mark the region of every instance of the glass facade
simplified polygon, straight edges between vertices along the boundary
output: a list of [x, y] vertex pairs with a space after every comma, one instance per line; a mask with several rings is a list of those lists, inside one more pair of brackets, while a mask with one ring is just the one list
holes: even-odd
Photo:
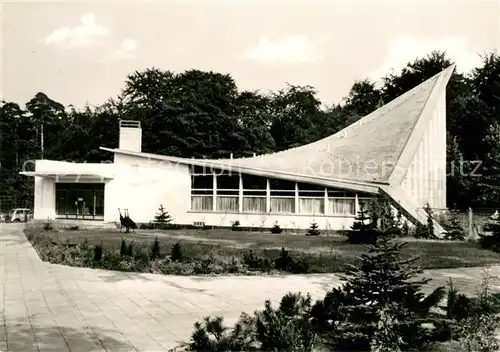
[[56, 183], [56, 201], [55, 199], [57, 217], [63, 218], [82, 219], [102, 219], [104, 215], [104, 183]]

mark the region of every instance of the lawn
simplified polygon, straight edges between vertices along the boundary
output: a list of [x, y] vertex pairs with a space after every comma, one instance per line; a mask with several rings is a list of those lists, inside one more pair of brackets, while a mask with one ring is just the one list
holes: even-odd
[[[230, 229], [200, 230], [187, 229], [189, 230], [138, 230], [134, 233], [121, 233], [116, 230], [65, 230], [45, 232], [43, 236], [48, 236], [54, 241], [62, 243], [77, 244], [83, 243], [85, 239], [90, 246], [101, 244], [104, 249], [110, 249], [119, 250], [123, 237], [127, 242], [134, 241], [134, 246], [145, 247], [150, 246], [157, 236], [159, 241], [161, 252], [169, 255], [172, 246], [179, 241], [184, 256], [194, 259], [206, 258], [208, 255], [229, 260], [234, 257], [239, 260], [251, 250], [258, 254], [272, 259], [277, 257], [282, 247], [288, 250], [293, 258], [299, 257], [305, 260], [309, 266], [309, 273], [331, 273], [344, 271], [346, 264], [353, 264], [357, 262], [357, 257], [366, 252], [366, 247], [362, 245], [355, 245], [346, 243], [343, 237], [338, 235], [326, 236], [310, 236], [291, 234], [272, 234], [268, 232], [257, 232], [231, 231]], [[398, 239], [398, 241], [409, 241], [403, 251], [405, 257], [419, 256], [418, 264], [424, 269], [482, 266], [493, 264], [500, 264], [500, 254], [480, 248], [477, 244], [469, 242], [434, 241], [410, 239]], [[26, 229], [27, 234], [41, 231], [39, 228]]]

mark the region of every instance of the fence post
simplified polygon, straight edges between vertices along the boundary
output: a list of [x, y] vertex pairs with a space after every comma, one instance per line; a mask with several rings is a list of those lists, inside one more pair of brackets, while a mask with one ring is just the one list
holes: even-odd
[[473, 239], [474, 238], [475, 238], [473, 231], [473, 212], [471, 207], [469, 207], [468, 210], [468, 224], [469, 238]]

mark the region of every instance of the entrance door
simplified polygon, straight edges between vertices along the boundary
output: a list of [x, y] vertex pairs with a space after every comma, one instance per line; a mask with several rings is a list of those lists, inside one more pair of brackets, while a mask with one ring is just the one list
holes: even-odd
[[83, 219], [93, 220], [91, 219], [102, 220], [104, 215], [104, 183], [56, 183], [56, 215], [61, 218]]

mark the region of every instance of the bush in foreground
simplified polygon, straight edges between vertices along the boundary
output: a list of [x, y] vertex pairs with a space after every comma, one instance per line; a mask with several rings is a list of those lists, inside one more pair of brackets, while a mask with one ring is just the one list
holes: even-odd
[[[253, 316], [242, 313], [239, 321], [231, 328], [224, 326], [222, 317], [206, 317], [203, 322], [196, 323], [190, 341], [183, 345], [186, 351], [311, 351], [315, 350], [344, 351], [421, 351], [438, 350], [446, 342], [465, 351], [497, 351], [495, 332], [499, 325], [498, 315], [500, 299], [485, 293], [478, 298], [470, 298], [459, 294], [451, 286], [446, 293], [445, 287], [436, 288], [430, 295], [424, 295], [420, 288], [430, 280], [414, 278], [422, 272], [414, 265], [412, 260], [401, 260], [399, 255], [404, 244], [392, 244], [387, 236], [383, 236], [362, 256], [360, 265], [353, 267], [343, 278], [345, 283], [339, 288], [334, 288], [321, 300], [312, 305], [310, 297], [291, 293], [284, 296], [278, 309], [273, 309], [269, 301], [265, 302], [263, 310], [255, 312]], [[435, 308], [448, 292], [448, 304], [444, 307], [445, 315]]]

